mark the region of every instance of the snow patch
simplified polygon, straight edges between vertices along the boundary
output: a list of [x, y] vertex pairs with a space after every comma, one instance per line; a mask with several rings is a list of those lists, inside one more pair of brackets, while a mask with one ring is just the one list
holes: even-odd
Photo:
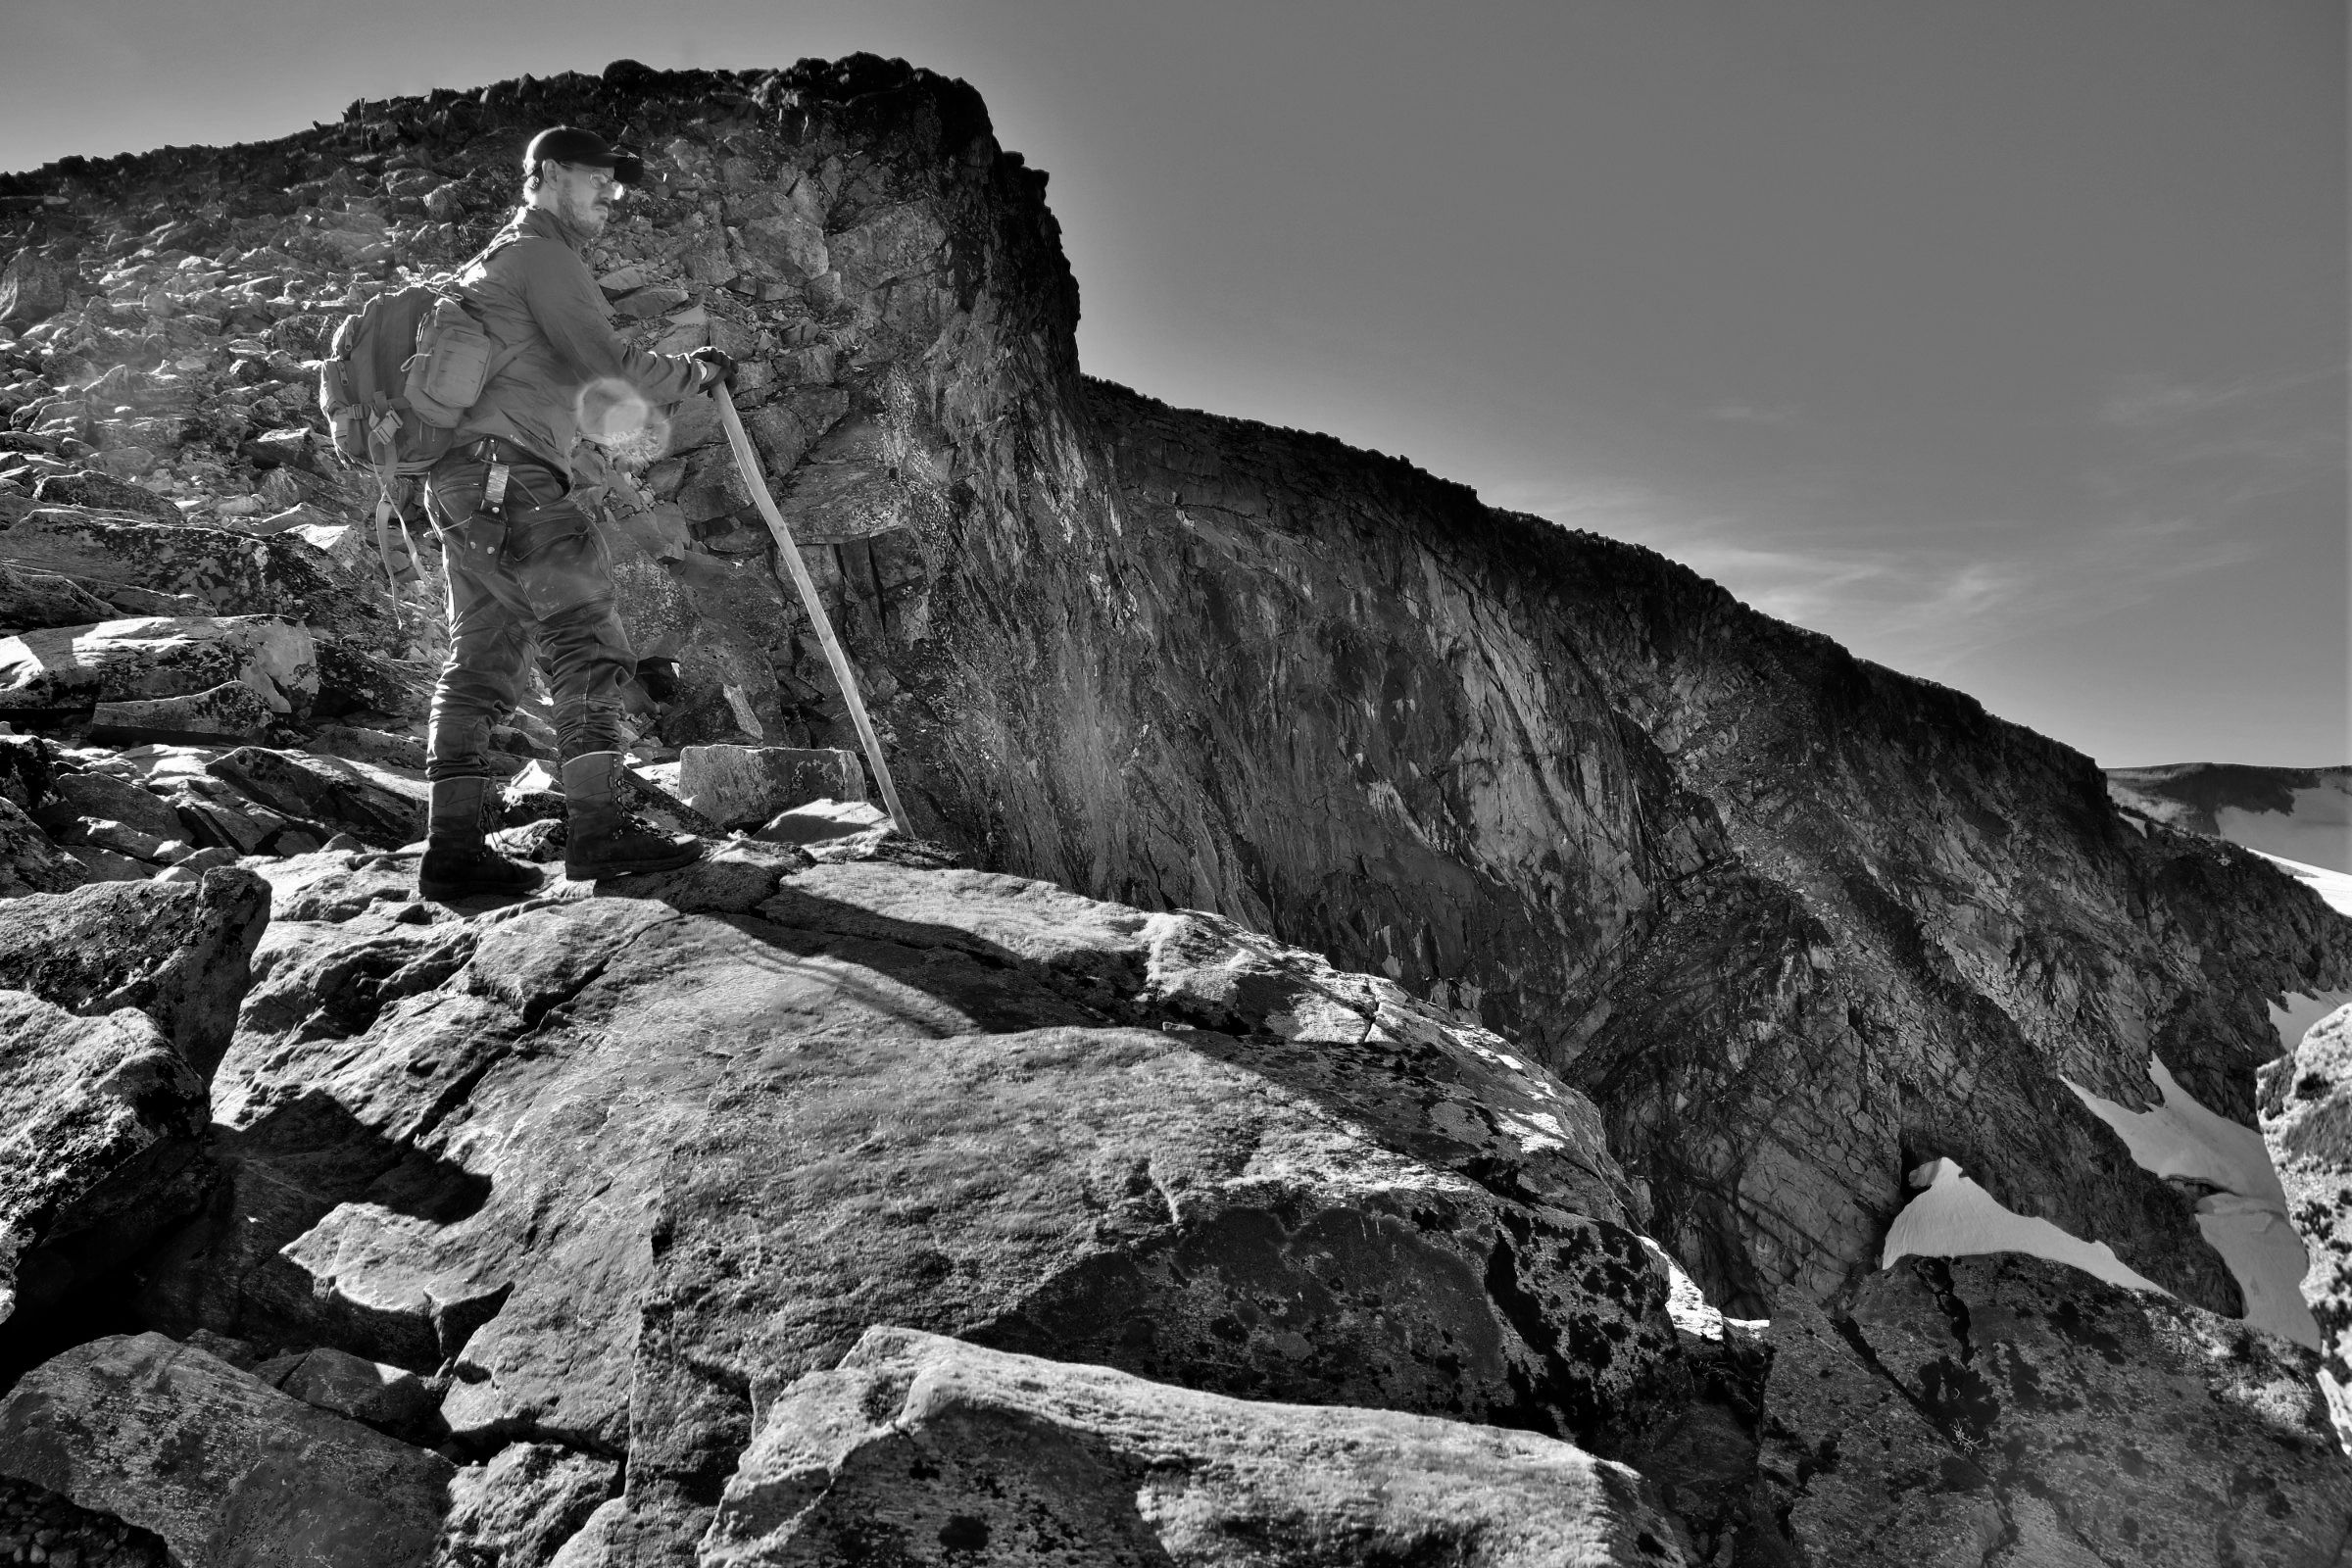
[[2272, 854], [2256, 849], [2255, 853], [2290, 875], [2312, 887], [2328, 906], [2341, 915], [2352, 917], [2352, 874]]
[[2218, 807], [2213, 813], [2221, 837], [2276, 858], [2285, 858], [2341, 874], [2352, 873], [2352, 776], [2329, 773], [2323, 773], [2326, 783], [2290, 791], [2292, 805], [2287, 812], [2255, 811], [2232, 806]]
[[2296, 1051], [2306, 1035], [2319, 1021], [2352, 1001], [2352, 989], [2316, 993], [2286, 993], [2280, 1002], [2269, 1004], [2268, 1008], [2271, 1020], [2279, 1040], [2281, 1054], [2290, 1054]]
[[2316, 1348], [2321, 1345], [2318, 1327], [2300, 1292], [2309, 1264], [2307, 1250], [2288, 1219], [2285, 1195], [2262, 1135], [2205, 1107], [2178, 1084], [2163, 1062], [2151, 1054], [2148, 1073], [2163, 1096], [2163, 1104], [2146, 1112], [2132, 1111], [2064, 1079], [2085, 1105], [2118, 1134], [2139, 1166], [2160, 1178], [2180, 1179], [2218, 1190], [2197, 1201], [2198, 1229], [2230, 1266], [2245, 1297], [2247, 1324]]
[[1639, 1238], [1650, 1254], [1670, 1272], [1668, 1312], [1678, 1330], [1709, 1341], [1722, 1342], [1728, 1328], [1752, 1338], [1761, 1336], [1769, 1327], [1770, 1319], [1748, 1320], [1729, 1318], [1710, 1304], [1697, 1285], [1659, 1244], [1645, 1236]]
[[2148, 1074], [2164, 1098], [2161, 1106], [2142, 1112], [2132, 1111], [2065, 1079], [2083, 1103], [2118, 1133], [2140, 1167], [2162, 1178], [2183, 1178], [2231, 1193], [2272, 1200], [2283, 1211], [2284, 1194], [2261, 1134], [2211, 1111], [2180, 1086], [2163, 1062], [2151, 1054]]
[[1910, 1186], [1926, 1189], [1897, 1214], [1882, 1250], [1882, 1269], [1905, 1255], [1951, 1257], [2010, 1251], [2027, 1253], [2073, 1266], [2113, 1284], [2159, 1295], [2171, 1295], [2122, 1262], [2106, 1244], [2082, 1241], [2043, 1219], [2021, 1215], [2001, 1204], [1949, 1158], [1937, 1158], [1910, 1172]]
[[2201, 1234], [2224, 1259], [2239, 1283], [2246, 1301], [2245, 1323], [2314, 1348], [2321, 1348], [2319, 1328], [2299, 1286], [2310, 1266], [2307, 1249], [2284, 1212], [2258, 1200], [2218, 1192], [2198, 1200], [2196, 1217]]

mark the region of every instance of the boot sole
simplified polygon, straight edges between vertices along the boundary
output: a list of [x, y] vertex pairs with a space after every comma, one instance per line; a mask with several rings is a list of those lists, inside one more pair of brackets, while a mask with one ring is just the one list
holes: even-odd
[[420, 878], [417, 885], [417, 893], [420, 898], [444, 902], [471, 897], [490, 895], [519, 897], [539, 891], [544, 885], [544, 878], [536, 879], [528, 884], [426, 881]]
[[575, 862], [567, 858], [564, 863], [566, 878], [577, 881], [589, 881], [620, 876], [658, 872], [680, 868], [703, 858], [703, 849], [698, 846], [690, 850], [681, 851], [654, 859], [638, 859], [616, 864], [606, 864], [595, 862]]

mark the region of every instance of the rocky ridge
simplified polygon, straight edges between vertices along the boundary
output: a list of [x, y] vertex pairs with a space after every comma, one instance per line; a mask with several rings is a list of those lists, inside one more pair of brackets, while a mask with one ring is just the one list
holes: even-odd
[[[32, 1143], [45, 1197], [9, 1216], [24, 1306], [0, 1330], [21, 1382], [0, 1411], [0, 1469], [152, 1532], [191, 1563], [219, 1518], [88, 1481], [126, 1382], [182, 1380], [284, 1452], [404, 1446], [422, 1552], [461, 1562], [798, 1561], [867, 1518], [843, 1379], [952, 1381], [901, 1438], [963, 1480], [891, 1501], [899, 1560], [967, 1560], [1096, 1503], [1058, 1493], [1019, 1519], [966, 1502], [996, 1424], [1052, 1425], [1087, 1465], [1138, 1463], [1110, 1385], [1073, 1381], [1040, 1405], [1004, 1366], [1076, 1363], [1264, 1411], [1262, 1436], [1185, 1460], [1196, 1489], [1086, 1528], [1202, 1562], [1277, 1537], [1303, 1561], [1348, 1560], [1352, 1493], [1244, 1482], [1298, 1404], [1361, 1413], [1367, 1443], [1403, 1444], [1396, 1418], [1537, 1432], [1513, 1452], [1591, 1491], [1562, 1529], [1609, 1561], [1920, 1560], [1906, 1541], [1966, 1542], [1971, 1561], [2151, 1560], [2173, 1525], [2119, 1526], [2103, 1476], [2156, 1442], [2087, 1426], [2047, 1451], [2061, 1410], [2132, 1406], [2151, 1378], [2205, 1390], [2154, 1462], [2201, 1487], [2198, 1560], [2331, 1561], [2348, 1512], [2311, 1353], [2232, 1327], [2239, 1287], [2195, 1225], [2196, 1194], [2145, 1170], [2065, 1085], [2143, 1107], [2151, 1054], [2206, 1104], [2250, 1125], [2275, 997], [2352, 986], [2352, 935], [2259, 858], [2116, 812], [2088, 760], [1757, 614], [1653, 554], [1479, 506], [1468, 492], [1322, 438], [1171, 410], [1077, 373], [1076, 296], [1042, 190], [962, 84], [864, 58], [775, 73], [578, 75], [373, 105], [301, 136], [2, 177], [0, 712], [0, 929], [36, 956], [75, 929], [157, 933], [2, 974], [34, 1052], [5, 1081], [78, 1130]], [[835, 815], [744, 841], [690, 875], [460, 911], [412, 898], [434, 563], [396, 612], [360, 523], [369, 485], [325, 459], [310, 392], [322, 331], [398, 270], [457, 262], [502, 219], [521, 142], [564, 120], [630, 127], [656, 179], [594, 258], [610, 302], [650, 342], [737, 353], [746, 419], [851, 649], [925, 843]], [[700, 828], [687, 748], [842, 746], [848, 723], [706, 408], [685, 407], [603, 493], [647, 677], [636, 697], [642, 806]], [[2106, 1243], [2179, 1304], [2038, 1266], [1875, 1264], [1906, 1170], [1950, 1156], [2011, 1208]], [[501, 733], [516, 845], [549, 856], [545, 710], [527, 704]], [[1482, 1441], [1417, 1426], [1414, 1475]], [[831, 1501], [795, 1537], [765, 1502], [777, 1490]], [[1404, 1521], [1426, 1546], [1484, 1538], [1427, 1515]], [[746, 827], [798, 800], [712, 808]]]

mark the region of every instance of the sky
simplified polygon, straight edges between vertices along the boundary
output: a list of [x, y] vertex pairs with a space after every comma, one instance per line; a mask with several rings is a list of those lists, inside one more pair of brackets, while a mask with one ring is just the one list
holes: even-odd
[[796, 4], [789, 0], [0, 0], [0, 170], [63, 157], [273, 137], [337, 118], [350, 101], [609, 64], [762, 68], [866, 50], [963, 77], [983, 93], [1002, 143], [1043, 170], [1082, 296], [1082, 367], [1173, 404], [1328, 432], [1475, 487], [1488, 502], [1651, 546], [1720, 581], [1743, 600], [2120, 766], [2204, 760], [2312, 767], [2352, 762], [2352, 564], [2347, 562], [2347, 35], [2342, 0], [1545, 0], [1398, 4], [1384, 0], [977, 0]]

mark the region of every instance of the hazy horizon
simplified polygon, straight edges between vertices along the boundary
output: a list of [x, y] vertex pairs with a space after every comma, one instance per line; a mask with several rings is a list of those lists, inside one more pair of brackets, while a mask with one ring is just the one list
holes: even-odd
[[1194, 4], [1143, 12], [1076, 4], [782, 5], [685, 0], [654, 16], [609, 3], [320, 13], [295, 0], [171, 6], [122, 0], [18, 0], [0, 29], [0, 166], [288, 135], [355, 101], [636, 61], [764, 69], [864, 49], [970, 80], [987, 102], [1001, 143], [1043, 170], [1082, 298], [1084, 368], [1171, 403], [1329, 433], [1473, 486], [1487, 502], [1659, 548], [1764, 611], [1831, 635], [1862, 657], [1950, 686], [2114, 767], [2213, 760], [2315, 768], [2352, 761], [2352, 563], [2347, 563], [2345, 12], [2319, 0], [1987, 0], [1955, 9], [1792, 0], [1755, 11], [1654, 5]]

